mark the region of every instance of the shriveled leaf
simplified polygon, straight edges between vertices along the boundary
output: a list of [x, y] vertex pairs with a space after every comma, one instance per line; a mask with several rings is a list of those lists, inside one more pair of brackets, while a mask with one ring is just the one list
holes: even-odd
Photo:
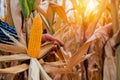
[[64, 47], [60, 47], [60, 49], [58, 50], [56, 54], [57, 54], [60, 59], [60, 60], [67, 61], [68, 57], [69, 59], [68, 55], [63, 48]]
[[[7, 0], [3, 2], [4, 6], [6, 6], [6, 10], [4, 18], [4, 21], [12, 26], [14, 26], [12, 17], [11, 13], [10, 0]], [[5, 4], [4, 5], [4, 3], [5, 3]], [[2, 19], [1, 18], [1, 20], [2, 20]]]
[[22, 44], [26, 45], [25, 37], [22, 32], [22, 16], [20, 7], [19, 2], [19, 0], [10, 0], [11, 13], [12, 17], [16, 30], [16, 31], [21, 43], [24, 43]]
[[61, 67], [62, 68], [53, 66], [47, 65], [43, 65], [44, 70], [48, 73], [71, 73], [72, 72], [69, 68], [65, 68]]
[[66, 0], [63, 0], [62, 4], [64, 11], [66, 7]]
[[43, 23], [43, 28], [45, 28], [46, 29], [48, 33], [52, 34], [52, 29], [49, 24], [46, 18], [41, 14], [40, 13]]
[[16, 53], [27, 53], [27, 50], [18, 46], [13, 45], [9, 45], [0, 43], [0, 50], [7, 52]]
[[7, 68], [3, 69], [0, 69], [0, 73], [4, 73], [15, 74], [22, 72], [28, 69], [28, 65], [26, 64], [23, 64], [19, 65]]
[[53, 48], [53, 44], [52, 43], [48, 43], [46, 42], [45, 44], [41, 45], [41, 48], [40, 53], [38, 57], [38, 58], [42, 58], [44, 56]]
[[118, 46], [118, 47], [115, 53], [116, 53], [117, 57], [117, 79], [120, 80], [120, 75], [119, 77], [120, 73], [120, 46]]
[[38, 64], [35, 62], [35, 59], [31, 58], [30, 63], [29, 69], [28, 80], [40, 80], [38, 79], [42, 76], [40, 76]]
[[43, 80], [52, 80], [50, 77], [45, 71], [41, 65], [38, 61], [37, 59], [33, 58], [31, 58], [31, 60], [29, 70], [29, 79], [27, 80], [39, 80], [40, 76]]
[[50, 3], [50, 7], [62, 18], [65, 23], [69, 22], [67, 21], [67, 17], [65, 11], [63, 7], [56, 4]]
[[101, 16], [106, 7], [107, 1], [105, 1], [103, 6], [103, 4], [100, 5], [100, 8], [97, 15], [93, 21], [93, 22], [90, 23], [86, 31], [86, 38], [88, 39], [94, 32], [96, 28], [97, 22], [98, 24], [99, 19]]
[[7, 62], [15, 60], [27, 60], [31, 58], [26, 54], [16, 54], [14, 55], [10, 55], [0, 56], [0, 62]]
[[56, 54], [60, 60], [64, 60], [64, 58], [60, 49], [58, 50], [57, 50]]
[[[61, 18], [57, 16], [54, 24], [53, 25], [53, 29], [55, 30], [55, 34], [61, 27], [62, 19]], [[57, 27], [56, 28], [56, 26], [57, 26]]]
[[84, 60], [85, 60], [85, 55], [87, 54], [89, 46], [90, 46], [91, 42], [89, 42], [84, 44], [83, 44], [76, 53], [74, 53], [70, 59], [68, 61], [68, 67], [71, 68], [75, 67], [77, 64]]
[[51, 5], [48, 5], [47, 14], [49, 15], [47, 19], [48, 19], [49, 24], [52, 26], [54, 19], [54, 12], [50, 6]]
[[114, 19], [112, 19], [113, 25], [113, 30], [115, 34], [119, 28], [119, 23], [118, 19], [119, 21], [118, 12], [118, 5], [119, 7], [118, 2], [117, 0], [111, 0], [111, 6], [110, 6], [112, 18]]
[[95, 39], [104, 37], [105, 39], [109, 39], [108, 38], [110, 35], [110, 33], [112, 29], [112, 23], [108, 23], [110, 24], [107, 24], [103, 27], [96, 29], [96, 30], [92, 36], [87, 40], [87, 42], [95, 40]]
[[105, 42], [104, 38], [100, 37], [102, 38], [97, 37], [99, 38], [93, 41], [92, 42], [92, 43], [89, 50], [91, 53], [91, 51], [95, 51], [95, 54], [92, 56], [86, 61], [88, 61], [87, 64], [88, 62], [88, 67], [87, 71], [88, 73], [88, 77], [89, 79], [98, 80], [102, 79], [102, 72], [103, 68], [102, 70], [103, 62], [102, 64], [103, 60], [103, 57], [102, 59], [103, 53], [103, 48], [106, 41]]
[[115, 60], [113, 56], [113, 51], [109, 42], [110, 41], [108, 41], [105, 47], [105, 55], [104, 68], [104, 72], [103, 70], [104, 74], [103, 72], [104, 76], [103, 74], [103, 80], [116, 80], [117, 78], [116, 74], [117, 76], [116, 72], [117, 73], [115, 61], [113, 60]]
[[42, 14], [46, 19], [48, 18], [47, 13], [44, 13], [46, 12], [39, 7], [34, 8], [38, 11], [38, 13]]
[[61, 67], [66, 66], [66, 63], [60, 61], [52, 62], [40, 62], [39, 60], [40, 64], [44, 65], [42, 66], [47, 65], [56, 67], [60, 67], [61, 65]]
[[74, 0], [69, 0], [71, 1], [74, 8], [77, 8], [77, 2]]
[[111, 46], [113, 47], [118, 44], [120, 43], [120, 29], [115, 33], [114, 34], [110, 40]]
[[37, 63], [39, 67], [41, 73], [40, 73], [42, 77], [43, 80], [52, 80], [52, 79], [46, 72], [43, 68], [41, 64], [36, 60]]

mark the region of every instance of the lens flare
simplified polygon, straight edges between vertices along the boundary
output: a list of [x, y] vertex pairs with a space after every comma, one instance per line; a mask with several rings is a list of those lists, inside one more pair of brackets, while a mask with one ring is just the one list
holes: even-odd
[[89, 15], [92, 11], [95, 11], [95, 9], [98, 4], [99, 3], [95, 0], [89, 0], [89, 1], [86, 7], [85, 16]]

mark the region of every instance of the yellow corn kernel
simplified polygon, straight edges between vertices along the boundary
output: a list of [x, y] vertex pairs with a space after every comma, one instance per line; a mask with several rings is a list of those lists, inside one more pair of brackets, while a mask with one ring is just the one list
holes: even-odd
[[40, 53], [41, 42], [42, 34], [42, 21], [40, 17], [40, 15], [39, 17], [38, 15], [34, 17], [32, 27], [31, 28], [29, 41], [28, 46], [28, 55], [34, 58], [37, 58]]

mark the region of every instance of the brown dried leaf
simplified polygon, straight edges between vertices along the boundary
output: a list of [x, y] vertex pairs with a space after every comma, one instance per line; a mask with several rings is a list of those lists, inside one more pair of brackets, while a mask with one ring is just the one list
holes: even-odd
[[47, 13], [44, 13], [46, 12], [39, 7], [36, 7], [37, 12], [41, 14], [47, 19], [48, 17]]
[[1, 43], [0, 44], [0, 50], [7, 52], [16, 53], [27, 53], [27, 50], [18, 46], [13, 45], [9, 45]]
[[25, 45], [26, 45], [25, 36], [23, 35], [22, 28], [22, 16], [20, 7], [19, 2], [19, 0], [10, 0], [11, 13], [12, 15], [13, 20], [17, 33], [18, 37], [20, 38], [20, 42], [24, 44]]
[[4, 73], [15, 74], [22, 72], [28, 69], [28, 65], [26, 64], [23, 64], [19, 65], [7, 68], [3, 69], [0, 69], [0, 73]]
[[117, 74], [116, 67], [115, 60], [113, 56], [113, 51], [109, 41], [108, 41], [105, 47], [105, 58], [104, 65], [104, 69], [103, 73], [104, 71], [103, 76], [103, 80], [115, 80], [117, 79], [116, 76], [117, 78], [116, 74], [117, 76], [116, 72]]
[[40, 53], [38, 57], [39, 58], [41, 58], [47, 54], [53, 47], [52, 45], [54, 45], [50, 42], [45, 42], [47, 43], [44, 43], [41, 47]]
[[53, 3], [50, 3], [50, 7], [62, 18], [65, 23], [69, 22], [67, 21], [67, 17], [65, 11], [63, 7]]
[[39, 60], [40, 64], [45, 65], [47, 65], [56, 67], [60, 66], [58, 67], [62, 66], [60, 67], [66, 66], [66, 63], [60, 62], [62, 61], [54, 62], [42, 62], [42, 64]]
[[5, 1], [4, 4], [5, 8], [6, 6], [6, 11], [4, 19], [4, 21], [12, 26], [14, 26], [11, 14], [10, 5], [10, 0], [3, 0]]
[[44, 70], [48, 73], [72, 73], [72, 71], [70, 69], [61, 67], [62, 68], [58, 67], [57, 67], [49, 65], [43, 65]]
[[63, 47], [60, 47], [59, 51], [58, 49], [56, 53], [57, 55], [60, 59], [60, 60], [67, 61], [68, 57], [68, 55], [64, 49]]
[[95, 54], [89, 58], [87, 64], [88, 62], [88, 66], [87, 70], [88, 74], [88, 78], [91, 80], [101, 80], [102, 78], [102, 72], [103, 68], [102, 70], [103, 62], [103, 49], [104, 45], [105, 41], [104, 43], [104, 38], [99, 38], [95, 40], [94, 40], [91, 45], [89, 51], [89, 52], [94, 51], [95, 51]]
[[16, 55], [12, 55], [0, 56], [0, 62], [7, 62], [15, 60], [27, 60], [31, 58], [26, 54], [14, 54]]
[[53, 21], [54, 17], [54, 13], [51, 7], [50, 8], [50, 4], [49, 6], [48, 4], [47, 15], [49, 15], [47, 19], [49, 20], [50, 27], [51, 26], [52, 26], [54, 19]]
[[85, 60], [85, 55], [87, 54], [89, 46], [90, 46], [91, 42], [90, 42], [83, 44], [76, 53], [74, 53], [70, 59], [68, 61], [68, 67], [71, 68], [72, 68], [82, 61]]
[[120, 28], [112, 37], [110, 40], [111, 46], [114, 47], [115, 45], [120, 43]]
[[98, 24], [99, 19], [101, 16], [103, 12], [106, 8], [107, 1], [104, 1], [104, 5], [102, 4], [101, 4], [97, 15], [94, 20], [94, 21], [89, 24], [87, 29], [86, 32], [86, 38], [88, 39], [94, 32], [96, 28], [97, 22]]
[[100, 28], [96, 29], [96, 30], [92, 36], [87, 40], [87, 42], [92, 41], [96, 39], [104, 37], [106, 40], [109, 38], [110, 33], [112, 29], [112, 23], [110, 23]]

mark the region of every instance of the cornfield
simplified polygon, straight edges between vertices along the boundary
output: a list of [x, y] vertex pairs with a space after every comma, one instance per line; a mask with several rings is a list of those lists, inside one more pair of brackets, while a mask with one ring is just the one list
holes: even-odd
[[[7, 24], [5, 25], [0, 25], [0, 34], [4, 33], [0, 36], [0, 80], [120, 80], [120, 23], [120, 0], [0, 0], [0, 24]], [[44, 37], [42, 36], [50, 34], [55, 39], [53, 40], [42, 41]], [[58, 44], [53, 41], [63, 42], [63, 45]], [[6, 30], [10, 25], [10, 30], [6, 31]], [[54, 50], [55, 44], [57, 44], [57, 46]], [[7, 38], [3, 37], [7, 36]]]

